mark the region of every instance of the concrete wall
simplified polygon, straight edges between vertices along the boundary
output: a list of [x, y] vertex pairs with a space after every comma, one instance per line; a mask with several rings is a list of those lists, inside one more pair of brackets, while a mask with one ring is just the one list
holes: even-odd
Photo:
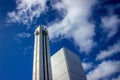
[[61, 49], [52, 56], [51, 59], [52, 68], [53, 80], [86, 80], [82, 66], [80, 61], [79, 56], [76, 55], [76, 54], [65, 48], [63, 48]]
[[69, 80], [86, 80], [86, 79], [82, 65], [80, 60], [79, 56], [74, 53], [71, 51], [65, 48], [64, 47], [65, 58], [66, 56], [66, 61], [68, 69], [69, 75], [71, 79]]
[[37, 29], [36, 27], [35, 34], [34, 49], [34, 57], [33, 61], [34, 59], [33, 64], [33, 78], [32, 76], [33, 79], [31, 80], [52, 80], [52, 75], [50, 57], [50, 52], [49, 47], [48, 36], [46, 28], [39, 26]]
[[62, 48], [60, 51], [59, 51], [51, 57], [52, 70], [53, 80], [69, 80], [69, 77], [66, 63], [65, 56]]

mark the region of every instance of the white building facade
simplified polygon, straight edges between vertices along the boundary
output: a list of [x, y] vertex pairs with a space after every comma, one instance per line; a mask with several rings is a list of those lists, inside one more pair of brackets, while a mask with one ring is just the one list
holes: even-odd
[[45, 27], [39, 26], [38, 27], [35, 31], [34, 33], [35, 37], [34, 46], [34, 52], [33, 67], [33, 74], [32, 78], [34, 78], [31, 80], [52, 80], [52, 74], [51, 65], [50, 54], [48, 37], [48, 33]]
[[56, 52], [51, 58], [52, 70], [53, 80], [87, 80], [85, 76], [83, 68], [81, 63], [80, 60], [79, 56], [76, 55], [76, 54], [65, 48], [60, 49], [58, 52]]

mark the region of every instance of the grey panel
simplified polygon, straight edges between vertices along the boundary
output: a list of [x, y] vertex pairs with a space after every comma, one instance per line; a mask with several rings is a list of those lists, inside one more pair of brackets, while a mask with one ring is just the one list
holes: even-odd
[[76, 54], [65, 48], [60, 49], [58, 52], [56, 52], [51, 58], [52, 68], [53, 76], [53, 80], [86, 80], [86, 79], [83, 69], [82, 64], [81, 64], [79, 56], [76, 55]]
[[51, 57], [51, 61], [52, 67], [53, 67], [59, 63], [63, 60], [65, 60], [65, 55], [64, 57], [63, 49], [60, 50], [55, 54]]
[[64, 74], [54, 80], [70, 80], [70, 79], [67, 73]]
[[68, 74], [67, 67], [65, 61], [64, 60], [58, 64], [53, 68], [52, 67], [53, 76], [53, 80], [55, 80], [55, 79], [60, 77], [61, 76], [66, 73], [67, 74]]
[[84, 76], [84, 72], [83, 69], [82, 69], [80, 64], [77, 64], [73, 62], [69, 61], [68, 62], [68, 67], [70, 72], [73, 72], [81, 76]]
[[80, 59], [78, 55], [77, 55], [71, 51], [65, 48], [64, 47], [65, 55], [66, 55], [66, 59], [68, 59], [74, 62], [79, 64], [80, 63]]
[[70, 76], [71, 80], [86, 80], [86, 77], [81, 76], [74, 73], [70, 72], [71, 78]]

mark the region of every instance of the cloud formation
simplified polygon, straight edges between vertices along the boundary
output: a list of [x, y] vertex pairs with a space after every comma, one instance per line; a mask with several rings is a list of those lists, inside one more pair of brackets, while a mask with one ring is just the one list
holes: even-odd
[[23, 51], [23, 55], [26, 55], [28, 53], [33, 53], [33, 47], [32, 46], [28, 46], [24, 48]]
[[[80, 51], [83, 51], [87, 53], [91, 51], [91, 50], [94, 45], [93, 36], [94, 38], [95, 32], [95, 28], [94, 30], [95, 25], [89, 22], [88, 21], [89, 18], [91, 14], [92, 6], [94, 6], [96, 2], [96, 0], [89, 0], [91, 1], [83, 0], [61, 0], [60, 2], [54, 3], [56, 4], [52, 6], [59, 11], [64, 10], [66, 10], [65, 13], [64, 19], [58, 22], [54, 22], [53, 24], [49, 25], [48, 31], [49, 30], [50, 39], [55, 39], [60, 36], [66, 38], [73, 39], [75, 44], [75, 45], [79, 47]], [[63, 13], [62, 11], [61, 13]]]
[[34, 22], [35, 22], [35, 19], [39, 17], [41, 13], [45, 10], [46, 2], [46, 0], [17, 0], [16, 3], [17, 5], [16, 10], [8, 13], [8, 17], [9, 17], [7, 22], [10, 23], [12, 22], [15, 23], [17, 22], [25, 25], [29, 25]]
[[[95, 33], [95, 24], [91, 23], [88, 21], [91, 15], [92, 9], [94, 5], [96, 5], [97, 0], [57, 0], [56, 2], [52, 4], [52, 8], [57, 10], [61, 15], [59, 18], [62, 16], [64, 18], [60, 21], [55, 21], [51, 23], [47, 23], [50, 25], [48, 25], [49, 35], [51, 40], [55, 40], [59, 38], [60, 41], [63, 38], [72, 39], [74, 44], [80, 49], [78, 50], [86, 53], [90, 53], [95, 44], [95, 42], [93, 39], [96, 34]], [[16, 10], [8, 13], [8, 18], [9, 16], [8, 22], [11, 23], [11, 22], [16, 23], [16, 22], [25, 25], [30, 25], [30, 24], [35, 22], [38, 17], [40, 17], [40, 14], [45, 11], [46, 7], [46, 1], [48, 0], [17, 0], [16, 3], [17, 5]], [[118, 66], [120, 66], [120, 61], [103, 61], [102, 63], [97, 66], [94, 70], [90, 71], [87, 75], [88, 80], [97, 80], [108, 77], [109, 76], [114, 73], [119, 72]], [[113, 14], [108, 14], [108, 15], [101, 18], [102, 23], [101, 26], [105, 33], [107, 33], [107, 38], [109, 38], [113, 36], [117, 33], [118, 26], [120, 22], [120, 20], [118, 16]], [[117, 42], [117, 43], [112, 46], [109, 46], [107, 50], [104, 50], [99, 53], [96, 58], [96, 60], [102, 60], [120, 52], [119, 47], [120, 49], [120, 41]], [[83, 62], [82, 64], [84, 68], [85, 71], [89, 70], [94, 67], [92, 66], [94, 65], [91, 61], [90, 63]], [[32, 35], [29, 33], [22, 32], [17, 34], [17, 37], [22, 38], [28, 38]], [[26, 46], [24, 54], [25, 53], [30, 50], [32, 50], [32, 47], [27, 47]], [[113, 78], [113, 80], [118, 80], [120, 77], [116, 78]], [[101, 37], [100, 35], [99, 37]], [[49, 14], [48, 15], [49, 17]], [[98, 16], [99, 18], [99, 15]], [[104, 74], [101, 74], [102, 73]]]
[[101, 60], [109, 57], [115, 54], [118, 54], [120, 51], [120, 41], [118, 41], [118, 42], [111, 46], [109, 46], [107, 50], [104, 50], [99, 53], [96, 58], [96, 60]]
[[116, 34], [118, 27], [119, 23], [120, 25], [120, 20], [117, 15], [107, 15], [109, 16], [102, 17], [102, 27], [104, 31], [108, 33], [107, 37], [109, 38]]
[[[95, 69], [87, 74], [87, 79], [90, 80], [99, 80], [105, 78], [106, 78], [117, 72], [120, 72], [119, 65], [120, 67], [120, 61], [103, 61], [102, 63], [98, 65]], [[101, 75], [101, 73], [102, 73], [102, 74]]]
[[28, 38], [32, 35], [30, 33], [20, 32], [22, 33], [18, 33], [17, 36], [17, 37], [22, 38]]
[[120, 74], [117, 78], [113, 78], [112, 80], [120, 80]]
[[93, 66], [93, 64], [91, 63], [82, 62], [82, 65], [85, 71], [86, 71], [92, 68]]

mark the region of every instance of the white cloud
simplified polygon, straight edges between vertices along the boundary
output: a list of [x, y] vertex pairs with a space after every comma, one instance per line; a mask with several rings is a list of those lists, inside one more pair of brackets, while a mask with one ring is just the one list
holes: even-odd
[[18, 33], [17, 36], [17, 37], [24, 38], [28, 38], [32, 35], [30, 33], [20, 32], [22, 33]]
[[101, 53], [97, 55], [96, 60], [99, 60], [107, 58], [111, 56], [120, 52], [120, 41], [118, 41], [118, 42], [111, 46], [109, 46], [107, 50], [104, 50], [100, 52]]
[[9, 12], [8, 15], [9, 19], [8, 17], [8, 23], [15, 22], [21, 23], [25, 25], [28, 25], [34, 22], [35, 20], [34, 19], [38, 18], [40, 16], [41, 12], [43, 12], [45, 9], [46, 0], [17, 0], [16, 2], [17, 6], [15, 11]]
[[90, 80], [98, 80], [108, 77], [117, 72], [120, 72], [119, 65], [120, 67], [120, 61], [103, 61], [102, 63], [97, 66], [94, 70], [90, 71], [87, 75], [87, 79]]
[[117, 78], [113, 78], [112, 80], [120, 80], [120, 74]]
[[23, 55], [25, 55], [29, 53], [33, 53], [33, 47], [31, 46], [27, 46], [29, 47], [25, 47], [23, 51]]
[[91, 63], [82, 62], [82, 65], [85, 71], [86, 71], [92, 68], [93, 66], [93, 64]]
[[108, 33], [107, 37], [109, 38], [116, 34], [118, 27], [119, 23], [120, 25], [120, 20], [117, 15], [109, 15], [111, 16], [106, 16], [102, 18], [102, 27], [104, 30], [104, 31]]
[[58, 22], [54, 22], [53, 24], [49, 25], [48, 31], [49, 30], [50, 39], [55, 39], [60, 36], [64, 37], [65, 38], [73, 39], [75, 44], [79, 47], [80, 51], [83, 51], [87, 53], [91, 50], [94, 45], [94, 43], [93, 38], [95, 34], [94, 25], [94, 24], [88, 22], [88, 19], [91, 13], [92, 6], [94, 6], [96, 1], [97, 0], [89, 0], [91, 1], [85, 0], [61, 0], [61, 2], [58, 2], [54, 5], [52, 6], [56, 9], [60, 11], [63, 9], [66, 10], [65, 13], [64, 19], [62, 21]]

